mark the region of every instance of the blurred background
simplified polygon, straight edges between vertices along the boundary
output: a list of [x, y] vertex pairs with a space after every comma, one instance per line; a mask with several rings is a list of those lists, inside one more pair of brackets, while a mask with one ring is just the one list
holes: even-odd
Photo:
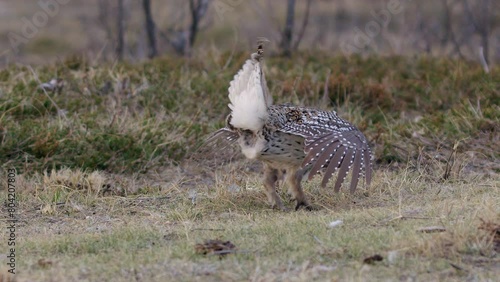
[[203, 54], [205, 50], [226, 52], [245, 50], [252, 46], [259, 35], [271, 40], [271, 54], [289, 56], [298, 50], [321, 51], [347, 55], [352, 53], [390, 55], [409, 55], [425, 53], [434, 56], [453, 57], [476, 61], [486, 67], [500, 61], [500, 1], [490, 0], [316, 0], [138, 0], [60, 0], [14, 1], [1, 0], [0, 8], [0, 67], [11, 63], [42, 64], [54, 62], [68, 56], [83, 55], [93, 62], [113, 61], [117, 59], [135, 62], [166, 54], [184, 56]]

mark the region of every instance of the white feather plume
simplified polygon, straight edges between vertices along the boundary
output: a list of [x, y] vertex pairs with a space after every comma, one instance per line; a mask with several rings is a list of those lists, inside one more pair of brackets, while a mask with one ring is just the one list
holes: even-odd
[[263, 75], [260, 63], [256, 60], [247, 60], [242, 69], [236, 74], [229, 87], [229, 98], [231, 103], [228, 105], [232, 112], [231, 125], [237, 128], [249, 130], [256, 132], [262, 129], [264, 123], [268, 116], [267, 107], [270, 100], [268, 96], [267, 89]]

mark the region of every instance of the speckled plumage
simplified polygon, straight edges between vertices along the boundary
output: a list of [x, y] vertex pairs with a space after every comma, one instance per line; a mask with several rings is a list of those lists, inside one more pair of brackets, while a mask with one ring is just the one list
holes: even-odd
[[[338, 174], [334, 189], [338, 192], [350, 170], [352, 175], [350, 189], [352, 193], [356, 189], [359, 179], [364, 177], [368, 186], [371, 180], [371, 167], [372, 153], [365, 137], [357, 128], [347, 121], [341, 118], [334, 111], [325, 111], [309, 108], [286, 105], [272, 105], [272, 99], [267, 89], [264, 74], [261, 67], [261, 59], [263, 51], [261, 42], [257, 53], [252, 54], [251, 59], [246, 62], [244, 67], [234, 78], [229, 89], [232, 113], [226, 118], [226, 127], [215, 132], [211, 138], [224, 138], [231, 142], [238, 142], [244, 155], [251, 159], [261, 160], [264, 164], [264, 185], [271, 205], [284, 209], [281, 200], [275, 191], [278, 171], [286, 170], [286, 181], [289, 187], [289, 192], [297, 202], [296, 208], [303, 206], [309, 207], [300, 184], [302, 178], [308, 174], [310, 179], [319, 172], [323, 172], [322, 186], [326, 186], [327, 182], [338, 169]], [[238, 101], [243, 99], [245, 103]], [[232, 120], [236, 116], [237, 120]]]

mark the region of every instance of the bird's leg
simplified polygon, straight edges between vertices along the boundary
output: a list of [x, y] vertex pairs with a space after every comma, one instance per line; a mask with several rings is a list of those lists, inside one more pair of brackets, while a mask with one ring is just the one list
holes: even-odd
[[264, 165], [264, 185], [266, 194], [268, 198], [269, 202], [273, 209], [274, 208], [278, 208], [282, 210], [286, 210], [279, 196], [276, 191], [276, 185], [278, 178], [278, 170], [270, 167], [269, 165], [265, 164]]
[[301, 206], [303, 206], [308, 210], [312, 209], [311, 208], [308, 203], [306, 199], [305, 195], [301, 187], [301, 182], [303, 174], [303, 171], [299, 169], [300, 170], [294, 169], [288, 169], [287, 172], [286, 177], [286, 181], [288, 185], [288, 192], [296, 201], [296, 208], [294, 209], [298, 210]]

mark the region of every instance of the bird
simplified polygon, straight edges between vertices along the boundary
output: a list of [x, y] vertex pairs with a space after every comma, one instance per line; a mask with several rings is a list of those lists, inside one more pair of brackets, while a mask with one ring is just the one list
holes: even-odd
[[311, 180], [315, 175], [323, 173], [321, 186], [325, 188], [334, 173], [338, 171], [337, 179], [333, 190], [338, 193], [350, 170], [351, 172], [350, 192], [354, 193], [360, 179], [364, 179], [368, 188], [372, 177], [372, 165], [373, 155], [366, 137], [354, 125], [338, 116], [336, 112], [286, 104], [274, 105], [272, 96], [268, 89], [262, 63], [265, 43], [270, 42], [264, 38], [259, 38], [257, 42], [257, 52], [253, 53], [234, 77], [228, 89], [229, 107], [231, 111], [226, 117], [225, 126], [212, 133], [207, 141], [224, 139], [228, 143], [237, 143], [246, 158], [262, 161], [264, 174], [263, 183], [268, 200], [272, 208], [287, 210], [276, 190], [279, 176], [284, 171], [284, 180], [288, 187], [288, 193], [296, 202], [295, 211], [302, 207], [310, 210], [311, 206], [307, 200], [301, 185], [303, 179]]

